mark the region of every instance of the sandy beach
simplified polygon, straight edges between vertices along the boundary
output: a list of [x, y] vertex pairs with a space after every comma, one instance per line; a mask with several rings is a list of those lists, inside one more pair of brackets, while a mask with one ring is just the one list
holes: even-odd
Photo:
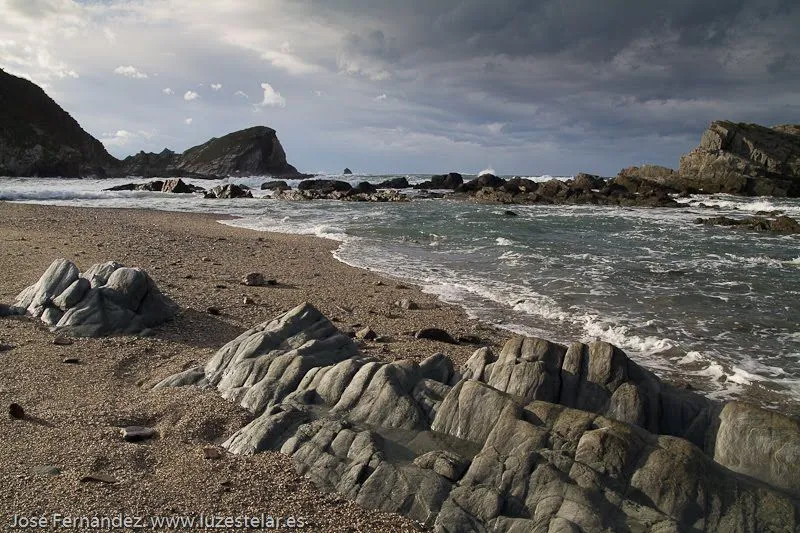
[[[475, 335], [497, 347], [509, 334], [468, 319], [460, 309], [444, 305], [418, 290], [338, 262], [330, 255], [337, 243], [319, 238], [250, 231], [220, 224], [215, 216], [137, 210], [87, 209], [0, 203], [0, 269], [3, 273], [0, 301], [12, 304], [17, 293], [35, 281], [55, 258], [72, 259], [82, 269], [109, 259], [144, 268], [183, 310], [174, 321], [156, 329], [154, 336], [77, 339], [69, 346], [53, 345], [54, 335], [40, 321], [29, 318], [0, 319], [0, 344], [12, 347], [0, 353], [0, 401], [4, 407], [15, 401], [26, 409], [26, 421], [0, 417], [0, 521], [6, 528], [17, 514], [38, 516], [56, 513], [75, 516], [212, 514], [223, 516], [246, 514], [302, 518], [312, 531], [412, 531], [418, 527], [407, 518], [362, 509], [338, 496], [320, 492], [294, 470], [288, 457], [273, 452], [245, 458], [226, 454], [216, 461], [204, 458], [203, 448], [219, 443], [250, 420], [251, 414], [211, 392], [191, 388], [151, 391], [150, 387], [166, 376], [206, 361], [218, 348], [248, 328], [308, 300], [345, 330], [368, 326], [390, 342], [365, 342], [364, 352], [388, 360], [407, 358], [419, 360], [441, 351], [461, 365], [476, 347], [415, 339], [409, 334], [422, 327], [442, 327], [454, 336]], [[120, 437], [120, 426], [151, 425], [161, 432], [158, 440], [131, 444]], [[254, 270], [278, 281], [277, 287], [249, 287], [241, 284], [241, 277]], [[116, 483], [81, 482], [90, 472], [110, 476]], [[421, 309], [404, 311], [393, 303], [410, 297]], [[44, 467], [56, 467], [61, 475], [46, 475]], [[79, 365], [62, 363], [68, 356], [80, 359]], [[220, 310], [219, 316], [206, 312], [212, 306]], [[255, 303], [244, 304], [246, 295]]]

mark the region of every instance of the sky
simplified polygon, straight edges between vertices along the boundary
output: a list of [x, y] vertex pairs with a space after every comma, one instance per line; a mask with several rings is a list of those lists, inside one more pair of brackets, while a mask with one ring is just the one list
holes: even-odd
[[359, 173], [475, 173], [489, 167], [499, 174], [570, 175], [581, 171], [613, 176], [623, 167], [651, 162], [677, 168], [679, 156], [695, 147], [710, 121], [723, 119], [769, 125], [800, 122], [800, 3], [796, 0], [661, 0], [655, 3], [638, 0], [206, 0], [0, 0], [0, 68], [36, 82], [118, 158], [143, 151], [181, 150], [253, 124], [274, 127], [291, 163], [305, 172], [339, 172], [346, 166]]

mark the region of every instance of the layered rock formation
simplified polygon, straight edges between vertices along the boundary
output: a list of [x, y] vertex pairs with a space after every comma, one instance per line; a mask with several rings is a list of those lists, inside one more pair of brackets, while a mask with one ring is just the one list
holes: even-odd
[[513, 338], [497, 356], [485, 347], [475, 353], [461, 373], [440, 353], [418, 364], [410, 361], [383, 362], [361, 354], [356, 345], [311, 305], [305, 304], [247, 331], [220, 349], [204, 367], [193, 368], [162, 381], [155, 388], [191, 385], [214, 387], [226, 398], [252, 411], [257, 417], [223, 443], [230, 452], [247, 454], [276, 449], [292, 457], [297, 469], [322, 488], [336, 491], [366, 507], [403, 513], [442, 532], [501, 531], [795, 531], [798, 527], [800, 428], [795, 420], [737, 402], [724, 405], [668, 386], [629, 360], [621, 350], [602, 342], [562, 346], [539, 339]]
[[105, 175], [106, 171], [115, 165], [116, 159], [109, 155], [102, 144], [82, 129], [78, 123], [39, 87], [28, 80], [11, 75], [0, 69], [0, 176], [66, 176]]
[[115, 186], [103, 190], [106, 191], [140, 191], [161, 192], [179, 194], [200, 193], [205, 192], [204, 188], [188, 184], [179, 178], [164, 180], [157, 180], [140, 184], [131, 183]]
[[689, 153], [681, 157], [678, 171], [654, 165], [623, 169], [614, 181], [629, 190], [655, 190], [667, 192], [694, 193], [727, 193], [736, 195], [794, 197], [800, 196], [800, 125], [783, 125], [770, 128], [754, 124], [736, 123], [728, 121], [714, 121], [703, 134], [699, 145]]
[[704, 132], [698, 147], [681, 158], [679, 170], [679, 184], [700, 189], [706, 192], [720, 192], [745, 195], [800, 196], [800, 125], [784, 125], [770, 128], [754, 124], [735, 123], [727, 121], [716, 121]]
[[379, 187], [368, 182], [361, 182], [354, 187], [347, 182], [338, 180], [320, 179], [303, 180], [299, 185], [297, 190], [292, 190], [283, 182], [273, 186], [271, 183], [269, 188], [274, 189], [273, 198], [289, 200], [317, 200], [321, 199], [350, 201], [387, 202], [407, 201], [407, 197], [399, 192], [390, 190], [378, 191]]
[[171, 319], [178, 312], [178, 306], [161, 292], [146, 272], [138, 268], [127, 268], [116, 262], [110, 262], [94, 265], [82, 274], [75, 264], [65, 259], [58, 259], [51, 264], [35, 285], [29, 286], [18, 295], [15, 306], [38, 318], [56, 330], [76, 336], [86, 336], [91, 337], [121, 334], [137, 334]]

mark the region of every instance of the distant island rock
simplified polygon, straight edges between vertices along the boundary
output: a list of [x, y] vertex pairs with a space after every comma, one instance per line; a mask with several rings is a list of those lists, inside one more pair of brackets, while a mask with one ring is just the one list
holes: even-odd
[[87, 176], [110, 177], [124, 176], [217, 178], [231, 176], [270, 175], [300, 178], [309, 177], [298, 173], [297, 169], [286, 161], [286, 155], [274, 129], [263, 126], [255, 126], [212, 139], [181, 154], [165, 149], [159, 153], [141, 152], [120, 161], [108, 153], [101, 142], [82, 129], [78, 123], [39, 87], [28, 80], [11, 75], [0, 69], [0, 176], [79, 177]]
[[348, 168], [345, 168], [343, 171], [343, 175], [352, 175], [352, 171]]
[[80, 125], [39, 87], [28, 80], [11, 75], [0, 68], [0, 176], [61, 176], [106, 175], [108, 169], [117, 165], [117, 160], [107, 152], [102, 143], [83, 130]]

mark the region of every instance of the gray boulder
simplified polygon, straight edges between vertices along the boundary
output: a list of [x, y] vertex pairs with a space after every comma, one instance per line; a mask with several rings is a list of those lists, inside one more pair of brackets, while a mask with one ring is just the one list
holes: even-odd
[[205, 193], [204, 197], [207, 199], [224, 199], [247, 198], [253, 198], [252, 193], [240, 186], [233, 184], [225, 184], [227, 185], [216, 186]]
[[223, 396], [251, 410], [256, 417], [222, 444], [232, 453], [249, 454], [270, 450], [290, 455], [297, 470], [322, 489], [337, 492], [367, 508], [402, 513], [440, 532], [507, 531], [654, 531], [798, 531], [797, 476], [799, 431], [797, 421], [744, 404], [722, 405], [669, 387], [629, 360], [623, 351], [606, 343], [559, 345], [541, 339], [514, 337], [497, 356], [487, 347], [476, 351], [460, 374], [447, 357], [440, 353], [421, 361], [382, 362], [362, 355], [354, 343], [310, 304], [303, 304], [240, 335], [217, 352], [207, 364], [164, 379], [156, 388], [191, 385], [217, 388]]
[[25, 310], [31, 315], [38, 318], [58, 331], [74, 335], [91, 337], [120, 334], [137, 334], [171, 319], [178, 312], [178, 306], [159, 291], [155, 283], [143, 270], [136, 268], [126, 268], [114, 262], [94, 265], [81, 276], [77, 266], [65, 259], [58, 259], [51, 264], [37, 283], [23, 290], [17, 297], [16, 306]]

